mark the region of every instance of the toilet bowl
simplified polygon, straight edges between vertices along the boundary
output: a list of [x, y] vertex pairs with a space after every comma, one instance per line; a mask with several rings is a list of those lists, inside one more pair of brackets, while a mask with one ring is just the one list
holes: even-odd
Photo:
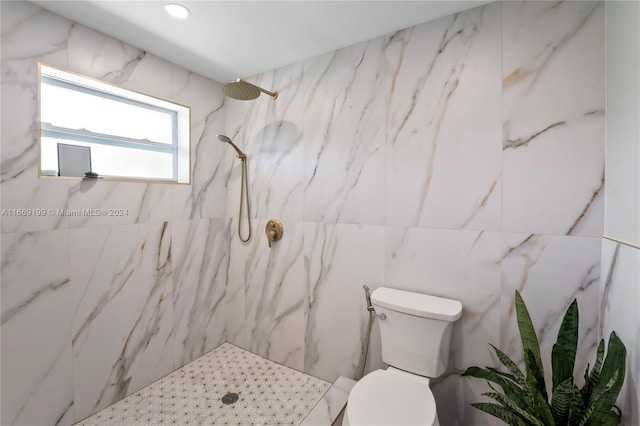
[[429, 379], [407, 373], [390, 367], [386, 370], [377, 370], [368, 374], [355, 385], [351, 392], [345, 412], [343, 422], [343, 426], [414, 426], [418, 425], [433, 426], [439, 426], [435, 400], [429, 386]]
[[444, 374], [448, 363], [452, 325], [462, 315], [462, 304], [458, 301], [396, 289], [380, 287], [371, 294], [371, 303], [376, 312], [381, 335], [382, 360], [390, 366], [385, 370], [376, 370], [366, 375], [355, 384], [349, 395], [342, 424], [346, 426], [439, 426], [435, 400], [429, 386], [430, 379]]

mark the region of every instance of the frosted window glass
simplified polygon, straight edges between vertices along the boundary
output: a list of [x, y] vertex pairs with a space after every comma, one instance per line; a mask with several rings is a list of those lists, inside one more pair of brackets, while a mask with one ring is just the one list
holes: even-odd
[[172, 116], [168, 113], [140, 107], [127, 103], [72, 90], [44, 83], [42, 84], [41, 121], [55, 126], [78, 130], [83, 129], [96, 133], [113, 135], [135, 139], [146, 140], [168, 144], [172, 144]]
[[40, 76], [39, 93], [40, 131], [40, 175], [45, 176], [60, 176], [58, 155], [62, 155], [61, 161], [72, 161], [59, 153], [57, 148], [58, 144], [90, 148], [91, 171], [104, 178], [126, 178], [183, 183], [189, 183], [191, 175], [190, 164], [190, 111], [188, 107], [54, 68], [39, 64]]
[[[129, 148], [81, 142], [73, 142], [76, 146], [91, 147], [92, 163], [92, 171], [102, 176], [125, 176], [134, 178], [165, 179], [173, 174], [173, 154], [164, 152], [152, 152]], [[69, 143], [62, 139], [42, 137], [41, 141], [43, 149], [54, 155], [57, 163], [57, 150], [54, 154], [57, 143]], [[52, 163], [53, 159], [49, 158], [48, 168], [53, 168], [57, 169], [57, 165]]]

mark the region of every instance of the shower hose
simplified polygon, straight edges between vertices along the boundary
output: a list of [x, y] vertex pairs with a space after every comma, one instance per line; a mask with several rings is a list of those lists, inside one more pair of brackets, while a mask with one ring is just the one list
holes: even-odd
[[[248, 242], [251, 237], [251, 219], [249, 199], [248, 188], [247, 170], [246, 157], [240, 157], [242, 165], [241, 187], [240, 202], [239, 214], [238, 219], [238, 235], [240, 240], [245, 243]], [[246, 238], [242, 238], [241, 227], [242, 219], [243, 205], [246, 200], [246, 205], [248, 228], [248, 234]]]

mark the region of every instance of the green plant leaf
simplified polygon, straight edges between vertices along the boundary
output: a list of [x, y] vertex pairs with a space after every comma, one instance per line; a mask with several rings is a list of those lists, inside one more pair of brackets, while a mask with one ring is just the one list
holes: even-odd
[[[517, 321], [520, 334], [523, 351], [525, 355], [525, 364], [527, 375], [535, 378], [535, 388], [547, 399], [546, 387], [544, 381], [544, 370], [541, 358], [537, 336], [528, 311], [519, 291], [516, 290], [515, 301]], [[541, 377], [533, 373], [534, 370], [542, 373]], [[532, 357], [526, 357], [527, 350], [532, 353]]]
[[617, 369], [611, 378], [599, 392], [594, 392], [594, 396], [579, 422], [578, 426], [583, 426], [587, 424], [601, 425], [611, 410], [611, 408], [605, 411], [602, 408], [600, 404], [604, 401], [607, 396], [607, 394], [614, 386], [618, 380], [619, 372]]
[[[575, 299], [565, 313], [552, 354], [552, 372], [553, 382], [551, 403], [549, 403], [545, 386], [543, 365], [541, 361], [539, 344], [529, 314], [520, 294], [516, 290], [516, 311], [524, 355], [526, 375], [511, 358], [495, 346], [491, 345], [500, 361], [509, 372], [504, 372], [491, 367], [469, 367], [463, 375], [485, 379], [492, 392], [482, 394], [493, 399], [499, 403], [475, 403], [471, 405], [512, 425], [521, 426], [577, 426], [613, 426], [621, 424], [621, 413], [614, 404], [624, 381], [626, 369], [626, 349], [615, 332], [611, 333], [605, 358], [605, 340], [599, 342], [595, 364], [590, 372], [588, 365], [584, 374], [585, 384], [581, 390], [574, 384], [573, 371], [577, 349], [577, 325], [579, 321], [577, 303]], [[501, 393], [492, 383], [501, 387]]]
[[565, 313], [558, 333], [557, 340], [552, 349], [552, 376], [554, 389], [561, 383], [569, 378], [573, 379], [573, 373], [578, 342], [579, 309], [575, 298]]
[[490, 368], [484, 369], [477, 367], [469, 367], [463, 374], [463, 376], [470, 376], [485, 379], [499, 385], [504, 393], [511, 398], [518, 401], [522, 406], [526, 406], [527, 404], [523, 390], [512, 380], [499, 374], [499, 372], [489, 369]]
[[587, 407], [591, 407], [597, 400], [596, 406], [593, 413], [586, 424], [590, 426], [600, 426], [604, 421], [613, 407], [623, 384], [626, 372], [626, 348], [615, 332], [611, 332], [607, 349], [607, 353], [600, 372], [600, 378], [594, 385]]
[[536, 403], [535, 394], [535, 389], [528, 383], [524, 374], [520, 370], [513, 360], [512, 360], [503, 352], [495, 346], [491, 345], [500, 361], [511, 373], [514, 377], [515, 381], [522, 389], [525, 396], [527, 402], [530, 407], [535, 407]]
[[536, 400], [536, 408], [538, 415], [544, 424], [548, 426], [556, 426], [556, 424], [551, 411], [551, 408], [546, 398], [542, 396], [539, 392], [535, 392]]
[[574, 390], [571, 401], [570, 406], [569, 419], [567, 423], [569, 425], [574, 425], [578, 424], [583, 415], [584, 411], [584, 402], [579, 389], [574, 385]]
[[566, 425], [568, 421], [571, 402], [574, 397], [576, 392], [578, 393], [578, 397], [580, 397], [578, 390], [573, 384], [573, 377], [567, 379], [554, 388], [552, 393], [551, 408], [552, 414], [556, 425]]
[[483, 395], [493, 399], [500, 403], [502, 405], [509, 408], [525, 419], [526, 421], [535, 426], [546, 426], [543, 422], [538, 419], [536, 415], [531, 413], [503, 394], [495, 392], [488, 392], [483, 394]]
[[543, 373], [537, 369], [537, 365], [530, 350], [527, 350], [525, 356], [525, 360], [528, 360], [529, 365], [531, 365], [531, 373], [527, 375], [527, 384], [532, 393], [535, 397], [534, 402], [534, 406], [535, 410], [545, 425], [556, 425], [548, 401], [546, 390], [543, 395], [537, 388], [538, 383], [542, 383], [544, 387], [544, 380]]
[[543, 396], [545, 401], [548, 400], [545, 384], [544, 373], [538, 369], [538, 364], [537, 364], [531, 351], [528, 348], [525, 352], [525, 364], [530, 366], [530, 370], [527, 375], [527, 383], [529, 383], [530, 387], [534, 389]]
[[603, 422], [603, 426], [616, 426], [621, 424], [622, 422], [622, 415], [619, 408], [618, 407], [614, 405], [613, 409], [608, 413]]
[[598, 381], [600, 376], [600, 372], [604, 361], [605, 345], [604, 339], [601, 339], [598, 346], [597, 351], [596, 361], [593, 368], [590, 373], [588, 366], [585, 372], [585, 383], [581, 391], [582, 397], [584, 402], [587, 403], [591, 397], [592, 391], [595, 385]]
[[521, 385], [525, 383], [526, 379], [524, 375], [513, 360], [507, 355], [495, 346], [491, 344], [490, 345], [494, 350], [497, 356], [500, 361], [511, 373], [514, 377], [515, 381]]
[[489, 366], [486, 366], [485, 368], [490, 371], [492, 371], [501, 376], [515, 382], [516, 380], [515, 376], [509, 373], [508, 373], [501, 371]]
[[497, 404], [491, 403], [472, 403], [471, 405], [475, 408], [491, 415], [498, 418], [508, 424], [514, 426], [527, 426], [531, 424], [527, 422], [516, 413], [512, 410], [506, 407]]

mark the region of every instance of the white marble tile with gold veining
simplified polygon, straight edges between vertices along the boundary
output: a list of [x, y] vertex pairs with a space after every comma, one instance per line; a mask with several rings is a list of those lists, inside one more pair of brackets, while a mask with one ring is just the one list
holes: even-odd
[[224, 102], [220, 84], [173, 66], [171, 70], [171, 100], [189, 106], [191, 110], [191, 156], [192, 178], [191, 185], [177, 185], [172, 187], [172, 213], [174, 219], [203, 219], [224, 217], [227, 203], [227, 190], [226, 186], [230, 164], [226, 145], [218, 141], [215, 136], [219, 133], [224, 134], [225, 122], [223, 108]]
[[173, 370], [174, 351], [165, 349], [170, 341], [173, 320], [172, 307], [171, 230], [169, 223], [158, 223], [76, 229], [70, 230], [71, 297], [73, 308], [72, 327], [74, 395], [76, 419], [81, 419], [129, 395]]
[[138, 223], [157, 223], [171, 220], [171, 186], [164, 184], [151, 184], [128, 182], [110, 182], [99, 180], [72, 179], [67, 181], [69, 185], [69, 199], [67, 212], [68, 216], [69, 228], [81, 228], [99, 226], [108, 226]]
[[304, 220], [331, 223], [357, 223], [369, 225], [384, 225], [385, 134], [384, 129], [385, 100], [384, 93], [384, 38], [380, 37], [304, 61]]
[[550, 2], [503, 2], [503, 167], [503, 223], [506, 232], [592, 236], [601, 236], [603, 228], [605, 69], [604, 42], [604, 2], [577, 1], [554, 4]]
[[[67, 218], [49, 213], [49, 209], [63, 209], [67, 207], [67, 184], [65, 180], [38, 179], [39, 144], [37, 107], [38, 75], [38, 62], [63, 67], [67, 66], [67, 43], [72, 23], [61, 17], [45, 11], [27, 2], [3, 2], [1, 6], [2, 64], [1, 77], [2, 87], [1, 163], [2, 207], [10, 212], [2, 215], [2, 232], [17, 232], [67, 228]], [[21, 209], [28, 209], [32, 214], [20, 214]], [[34, 214], [35, 209], [43, 209], [44, 214]], [[43, 27], [48, 29], [46, 33], [35, 30]]]
[[208, 352], [226, 341], [226, 305], [224, 301], [227, 276], [228, 258], [226, 232], [224, 219], [204, 219], [189, 221], [172, 221], [172, 249], [171, 258], [174, 282], [173, 291], [173, 333], [175, 358], [175, 369]]
[[400, 31], [385, 37], [387, 115], [386, 132], [386, 223], [391, 226], [426, 227], [499, 231], [501, 226], [501, 150], [500, 5], [496, 3], [449, 16]]
[[640, 250], [635, 248], [603, 239], [602, 244], [602, 272], [600, 280], [600, 336], [608, 342], [610, 334], [614, 330], [625, 345], [627, 352], [627, 374], [617, 404], [621, 408], [623, 415], [623, 424], [638, 424], [640, 420], [640, 354], [640, 320], [637, 314], [638, 306], [640, 306]]
[[[68, 69], [73, 72], [97, 79], [108, 83], [145, 92], [149, 91], [149, 86], [135, 88], [135, 83], [132, 88], [129, 81], [135, 72], [141, 73], [138, 69], [145, 61], [155, 62], [152, 56], [140, 49], [84, 26], [74, 23], [69, 36], [69, 58]], [[153, 86], [157, 89], [163, 87], [168, 87], [168, 69], [159, 66], [154, 72], [150, 73], [148, 67], [146, 74], [149, 80], [146, 84], [154, 82]], [[160, 92], [154, 96], [163, 96]], [[142, 79], [138, 77], [138, 84]]]
[[462, 318], [453, 325], [449, 367], [442, 377], [433, 380], [432, 388], [440, 409], [444, 411], [440, 424], [461, 424], [466, 416], [477, 416], [465, 408], [470, 402], [476, 402], [487, 389], [476, 386], [466, 378], [459, 377], [466, 368], [473, 365], [485, 366], [495, 364], [488, 344], [499, 345], [500, 333], [500, 233], [457, 230], [438, 230], [415, 228], [387, 228], [386, 243], [386, 286], [458, 300], [463, 304]]
[[361, 377], [365, 368], [366, 351], [370, 346], [369, 327], [370, 315], [366, 308], [366, 302], [363, 285], [370, 287], [371, 291], [384, 284], [385, 276], [384, 266], [385, 232], [383, 227], [342, 224], [327, 224], [306, 222], [304, 232], [304, 253], [306, 288], [305, 372], [332, 382], [342, 375], [356, 380]]
[[302, 421], [301, 426], [331, 426], [345, 408], [350, 392], [357, 381], [341, 376], [340, 375], [322, 397], [308, 415]]
[[577, 299], [580, 313], [579, 336], [579, 349], [576, 357], [575, 376], [581, 378], [588, 362], [593, 365], [593, 358], [598, 336], [598, 285], [600, 274], [600, 239], [588, 237], [551, 236], [526, 234], [503, 234], [501, 267], [502, 279], [500, 348], [518, 363], [524, 362], [517, 324], [515, 306], [515, 289], [520, 292], [531, 316], [540, 344], [541, 353], [547, 384], [551, 385], [551, 351], [557, 337], [557, 333], [566, 310], [574, 299]]
[[[254, 232], [249, 243], [241, 243], [236, 234], [237, 219], [233, 220], [231, 225], [230, 244], [229, 286], [234, 295], [233, 300], [227, 299], [234, 307], [227, 306], [227, 310], [245, 307], [243, 311], [234, 313], [228, 333], [240, 346], [245, 346], [254, 353], [296, 369], [303, 370], [304, 358], [304, 334], [305, 330], [303, 240], [303, 226], [302, 222], [282, 221], [284, 232], [282, 239], [269, 248], [264, 230], [267, 219], [253, 219]], [[244, 295], [236, 293], [244, 290]], [[242, 313], [244, 318], [239, 317]]]
[[[232, 130], [241, 129], [234, 142], [247, 156], [251, 214], [254, 218], [274, 217], [284, 220], [293, 220], [300, 221], [302, 217], [302, 161], [303, 149], [302, 64], [295, 64], [249, 78], [250, 81], [268, 90], [278, 92], [278, 96], [275, 100], [264, 94], [254, 100], [245, 102], [242, 122], [230, 126]], [[240, 196], [241, 170], [240, 160], [234, 159], [229, 180], [227, 214], [231, 217], [237, 217]], [[231, 147], [227, 147], [225, 155], [235, 157], [235, 153]], [[228, 134], [230, 138], [234, 139], [234, 134]]]
[[1, 392], [2, 402], [1, 424], [9, 425], [68, 425], [73, 423], [73, 389], [70, 334], [71, 320], [69, 273], [69, 250], [67, 230], [53, 230], [30, 233], [11, 233], [2, 235], [2, 298], [1, 302], [2, 364]]

